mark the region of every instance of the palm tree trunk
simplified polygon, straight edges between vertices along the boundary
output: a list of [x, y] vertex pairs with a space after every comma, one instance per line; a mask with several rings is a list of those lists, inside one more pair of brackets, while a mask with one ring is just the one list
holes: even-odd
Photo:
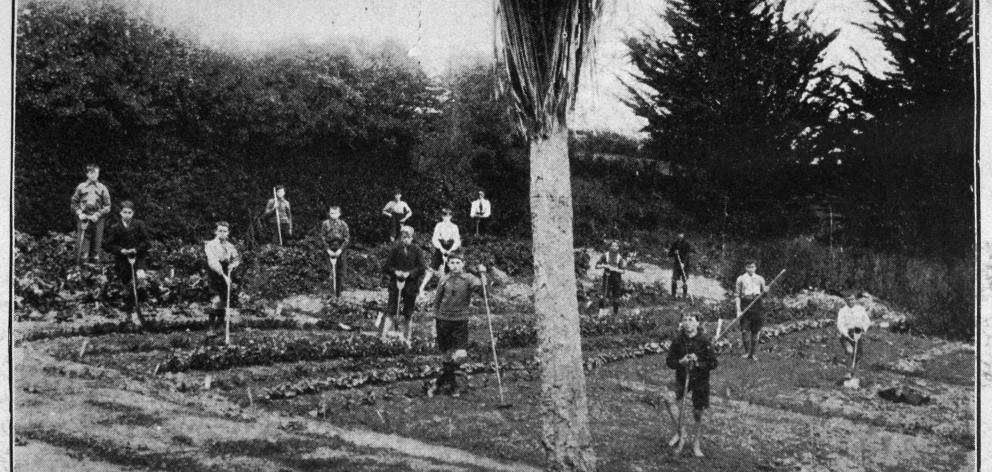
[[568, 131], [565, 123], [559, 123], [546, 134], [540, 134], [530, 140], [530, 201], [532, 217], [535, 310], [537, 315], [542, 386], [541, 408], [543, 421], [543, 444], [548, 455], [550, 470], [595, 471], [595, 460], [588, 424], [588, 412], [580, 337], [573, 250], [572, 199], [568, 153]]

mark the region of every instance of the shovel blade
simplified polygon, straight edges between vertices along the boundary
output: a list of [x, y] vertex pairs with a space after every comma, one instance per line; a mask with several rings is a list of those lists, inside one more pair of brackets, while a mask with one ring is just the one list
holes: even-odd
[[848, 379], [843, 382], [843, 386], [846, 388], [853, 389], [859, 389], [860, 387], [860, 381], [857, 377], [853, 377], [849, 379]]

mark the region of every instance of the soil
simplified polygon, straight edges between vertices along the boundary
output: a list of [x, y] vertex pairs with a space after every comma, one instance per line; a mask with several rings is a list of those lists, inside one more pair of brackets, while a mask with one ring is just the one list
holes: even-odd
[[[152, 366], [175, 350], [189, 350], [204, 342], [204, 332], [147, 335], [129, 334], [45, 339], [14, 343], [15, 461], [20, 470], [213, 470], [217, 471], [312, 470], [538, 470], [546, 466], [540, 444], [540, 383], [534, 371], [504, 371], [503, 386], [510, 409], [501, 408], [495, 375], [475, 375], [463, 396], [425, 398], [419, 380], [268, 400], [260, 392], [281, 382], [321, 377], [339, 369], [362, 368], [362, 361], [336, 360], [243, 367], [213, 372], [155, 373]], [[784, 334], [761, 345], [758, 362], [739, 359], [734, 351], [724, 353], [711, 381], [711, 408], [705, 413], [703, 459], [675, 455], [666, 444], [675, 428], [664, 409], [665, 401], [675, 401], [670, 389], [673, 375], [660, 354], [607, 364], [587, 372], [591, 427], [601, 470], [647, 471], [760, 470], [958, 470], [975, 462], [975, 346], [874, 329], [865, 336], [865, 355], [859, 365], [860, 390], [841, 387], [847, 369], [832, 326]], [[502, 286], [494, 296], [499, 325], [518, 323], [529, 315], [512, 311], [527, 284]], [[879, 398], [876, 391], [895, 385], [908, 386], [932, 396], [929, 405], [915, 406], [891, 403]], [[669, 270], [641, 262], [639, 272], [630, 272], [626, 280], [668, 283]], [[321, 338], [325, 334], [303, 330], [236, 331], [234, 341], [276, 335]], [[689, 283], [697, 297], [720, 299], [726, 295], [714, 280]], [[310, 305], [322, 296], [292, 298], [292, 311], [318, 318], [321, 311]], [[469, 331], [473, 341], [488, 348], [485, 317], [475, 317]], [[57, 329], [60, 323], [33, 320], [30, 325], [15, 322], [15, 331]], [[499, 353], [503, 361], [529, 359], [533, 348], [521, 348]], [[384, 293], [347, 291], [345, 299], [382, 301]], [[607, 336], [590, 339], [604, 345], [629, 343], [633, 337]], [[671, 310], [657, 316], [674, 316], [682, 305], [669, 301]], [[79, 347], [86, 341], [91, 351], [80, 358]], [[419, 323], [415, 332], [426, 335], [427, 325]]]

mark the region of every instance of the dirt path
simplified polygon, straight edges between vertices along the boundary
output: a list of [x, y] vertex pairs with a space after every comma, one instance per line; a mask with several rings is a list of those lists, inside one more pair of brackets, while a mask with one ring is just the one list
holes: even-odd
[[[635, 270], [626, 271], [623, 276], [625, 282], [630, 283], [649, 285], [660, 284], [667, 288], [670, 284], [673, 273], [672, 269], [645, 262], [638, 262]], [[690, 274], [688, 278], [688, 285], [690, 293], [695, 297], [715, 301], [723, 301], [727, 296], [727, 292], [717, 280], [708, 277]], [[582, 281], [585, 286], [592, 286], [600, 281], [602, 275], [602, 269], [595, 269], [595, 263], [603, 254], [591, 249], [586, 249], [591, 261], [590, 267]]]
[[[326, 422], [274, 413], [253, 407], [242, 408], [211, 392], [195, 395], [170, 392], [165, 382], [127, 377], [113, 370], [56, 360], [29, 348], [17, 348], [16, 384], [22, 388], [16, 399], [18, 439], [28, 443], [19, 451], [21, 463], [45, 466], [24, 470], [125, 470], [129, 467], [177, 470], [357, 470], [537, 470], [521, 464], [508, 464], [453, 448], [434, 445], [396, 435], [336, 427]], [[96, 458], [92, 460], [73, 459], [68, 453], [46, 454], [51, 448]], [[101, 469], [104, 461], [113, 465]]]

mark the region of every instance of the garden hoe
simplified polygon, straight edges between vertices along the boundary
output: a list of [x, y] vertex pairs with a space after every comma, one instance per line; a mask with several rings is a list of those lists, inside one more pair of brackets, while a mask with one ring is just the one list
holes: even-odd
[[279, 203], [277, 190], [274, 186], [273, 190], [274, 200], [274, 206], [276, 217], [276, 221], [278, 237], [279, 245], [282, 246], [283, 242], [281, 231], [281, 227], [279, 209]]
[[396, 283], [397, 288], [396, 309], [392, 322], [387, 317], [384, 321], [383, 328], [383, 336], [389, 335], [389, 331], [395, 328], [395, 323], [399, 321], [401, 314], [402, 300], [403, 292], [406, 282], [406, 278], [397, 278]]
[[851, 389], [856, 389], [860, 388], [860, 382], [856, 375], [857, 359], [859, 351], [859, 344], [861, 333], [853, 333], [854, 343], [854, 349], [852, 357], [851, 373], [849, 378], [843, 382], [843, 387]]
[[130, 254], [127, 258], [130, 266], [133, 297], [134, 297], [134, 313], [133, 322], [139, 329], [143, 326], [143, 322], [140, 307], [138, 294], [136, 286], [137, 281], [135, 269], [136, 257]]
[[680, 268], [681, 276], [684, 286], [685, 292], [689, 295], [690, 302], [695, 303], [694, 298], [690, 291], [689, 292], [687, 278], [685, 271], [685, 266], [679, 255], [678, 251], [676, 251], [676, 257]]
[[500, 409], [507, 409], [512, 407], [512, 404], [506, 401], [502, 384], [501, 375], [492, 322], [492, 317], [488, 299], [488, 292], [484, 280], [483, 285], [483, 296], [487, 317], [494, 364], [498, 387], [498, 390], [500, 402], [496, 407]]
[[225, 324], [225, 342], [227, 346], [231, 346], [230, 329], [230, 322], [231, 316], [230, 312], [231, 286], [230, 271], [228, 271], [226, 280], [227, 284], [226, 298], [226, 302], [224, 314]]

